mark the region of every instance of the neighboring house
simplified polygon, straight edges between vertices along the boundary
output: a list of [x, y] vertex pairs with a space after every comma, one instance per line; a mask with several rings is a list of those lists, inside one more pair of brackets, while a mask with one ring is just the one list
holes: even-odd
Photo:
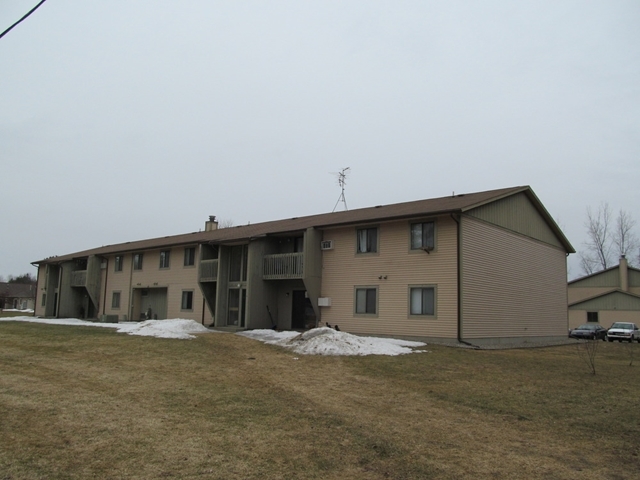
[[626, 258], [622, 256], [617, 266], [568, 282], [569, 322], [569, 327], [573, 328], [588, 322], [598, 323], [607, 328], [613, 323], [618, 321], [640, 323], [640, 270], [629, 266]]
[[32, 284], [8, 283], [0, 283], [0, 309], [34, 310], [36, 292], [36, 287]]
[[212, 216], [204, 231], [103, 247], [34, 262], [38, 267], [38, 298], [35, 315], [54, 317], [78, 317], [135, 320], [146, 318], [190, 318], [219, 328], [240, 329], [272, 328], [301, 329], [328, 323], [350, 333], [479, 343], [535, 341], [567, 337], [566, 255], [575, 251], [530, 187], [525, 186], [303, 217], [220, 229]]

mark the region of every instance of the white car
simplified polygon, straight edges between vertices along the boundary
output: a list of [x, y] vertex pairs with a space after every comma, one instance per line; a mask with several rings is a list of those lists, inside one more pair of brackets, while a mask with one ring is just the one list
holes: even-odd
[[615, 322], [609, 329], [607, 332], [607, 340], [610, 342], [617, 340], [621, 343], [623, 339], [631, 343], [634, 339], [640, 344], [640, 330], [638, 326], [634, 323], [624, 322]]

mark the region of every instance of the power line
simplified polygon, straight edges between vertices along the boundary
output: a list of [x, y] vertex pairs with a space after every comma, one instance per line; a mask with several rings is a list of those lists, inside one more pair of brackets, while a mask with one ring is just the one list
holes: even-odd
[[23, 21], [42, 5], [46, 0], [42, 0], [34, 7], [21, 18], [16, 22], [0, 34], [0, 39], [16, 26]]

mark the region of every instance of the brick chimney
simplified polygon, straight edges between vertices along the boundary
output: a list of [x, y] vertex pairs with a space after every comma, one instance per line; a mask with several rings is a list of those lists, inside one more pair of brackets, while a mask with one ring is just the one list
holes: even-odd
[[210, 217], [209, 215], [209, 219], [205, 224], [205, 231], [210, 231], [217, 230], [218, 228], [218, 223], [216, 220], [216, 216], [211, 215]]
[[627, 292], [629, 291], [628, 276], [628, 263], [625, 255], [621, 255], [619, 263], [620, 287], [621, 291]]

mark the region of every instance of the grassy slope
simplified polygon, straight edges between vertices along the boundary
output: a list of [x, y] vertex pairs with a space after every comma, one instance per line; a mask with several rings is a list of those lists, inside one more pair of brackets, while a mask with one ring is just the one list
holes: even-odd
[[591, 375], [573, 347], [501, 351], [477, 351], [431, 346], [426, 353], [396, 357], [304, 357], [231, 334], [205, 334], [192, 341], [127, 336], [105, 329], [2, 322], [0, 326], [0, 478], [402, 478], [640, 478], [640, 344], [633, 344], [634, 366], [629, 366], [629, 345], [600, 343], [596, 376]]

